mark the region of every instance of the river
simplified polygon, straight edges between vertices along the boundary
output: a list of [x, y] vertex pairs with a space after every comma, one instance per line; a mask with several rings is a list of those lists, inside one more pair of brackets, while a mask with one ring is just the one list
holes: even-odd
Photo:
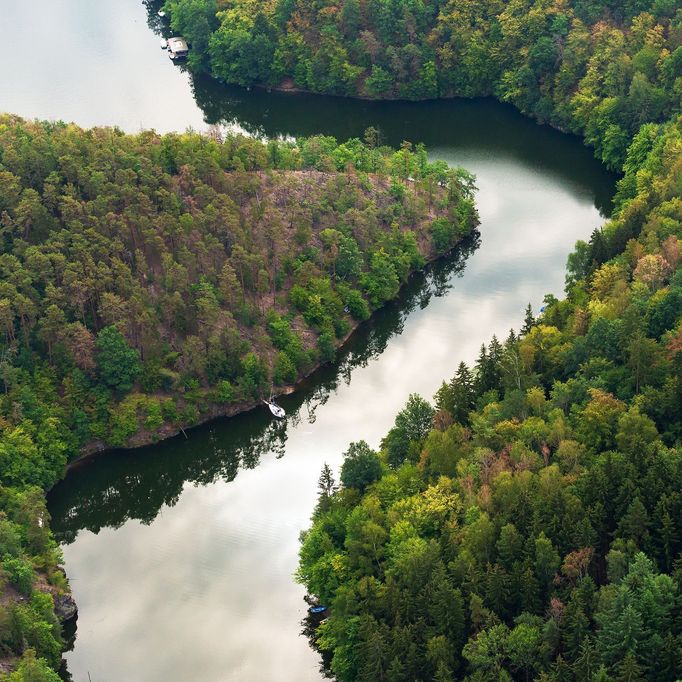
[[162, 132], [218, 124], [261, 135], [333, 134], [342, 140], [374, 125], [387, 143], [398, 144], [404, 139], [425, 142], [431, 156], [464, 166], [477, 175], [481, 240], [411, 281], [400, 297], [355, 334], [337, 362], [312, 376], [298, 393], [280, 401], [290, 416], [284, 425], [273, 424], [264, 409], [207, 425], [167, 442], [137, 451], [109, 453], [78, 464], [49, 496], [52, 525], [64, 551], [66, 569], [80, 610], [74, 647], [65, 655], [69, 672], [77, 682], [300, 681], [321, 679], [320, 658], [301, 633], [305, 607], [302, 588], [294, 582], [299, 532], [306, 527], [315, 502], [317, 477], [324, 461], [337, 470], [349, 441], [363, 438], [375, 447], [412, 391], [430, 398], [443, 379], [451, 376], [460, 360], [474, 361], [481, 343], [518, 327], [529, 300], [537, 310], [545, 293], [562, 294], [565, 260], [576, 239], [587, 238], [608, 212], [615, 181], [577, 140], [523, 118], [511, 108], [488, 100], [418, 103], [375, 103], [227, 88], [203, 79], [195, 80], [171, 63], [159, 46], [160, 23], [153, 4], [130, 0], [107, 3], [84, 0], [44, 0], [34, 3], [0, 0], [0, 22], [6, 47], [0, 83], [0, 109], [29, 117], [72, 120], [82, 125], [116, 125], [131, 132], [150, 126]]

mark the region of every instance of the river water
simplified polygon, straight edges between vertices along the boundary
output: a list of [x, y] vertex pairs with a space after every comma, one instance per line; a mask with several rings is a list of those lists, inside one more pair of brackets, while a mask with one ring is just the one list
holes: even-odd
[[114, 452], [79, 464], [49, 495], [53, 527], [63, 547], [67, 571], [80, 610], [74, 648], [65, 655], [69, 672], [77, 682], [266, 681], [320, 680], [320, 659], [301, 632], [305, 610], [302, 588], [294, 582], [299, 532], [306, 527], [315, 502], [317, 477], [324, 461], [337, 470], [348, 441], [363, 438], [375, 447], [412, 391], [430, 398], [442, 380], [451, 376], [460, 360], [473, 361], [482, 342], [519, 326], [527, 302], [538, 308], [545, 293], [562, 294], [565, 260], [576, 239], [587, 238], [608, 212], [615, 181], [577, 140], [526, 120], [512, 109], [489, 100], [422, 103], [375, 103], [240, 90], [193, 78], [172, 64], [159, 46], [157, 5], [131, 0], [106, 3], [92, 0], [41, 0], [31, 3], [0, 0], [0, 26], [5, 46], [0, 83], [0, 109], [27, 117], [72, 120], [82, 125], [115, 125], [133, 132], [147, 126], [166, 132], [217, 123], [261, 135], [333, 134], [342, 140], [374, 125], [387, 143], [398, 144], [404, 139], [425, 142], [431, 156], [464, 166], [477, 175], [481, 239], [423, 275], [413, 278], [400, 297], [356, 333], [336, 364], [319, 370], [297, 394], [280, 401], [289, 414], [286, 424], [275, 425], [263, 410], [206, 425], [165, 443], [133, 452]]

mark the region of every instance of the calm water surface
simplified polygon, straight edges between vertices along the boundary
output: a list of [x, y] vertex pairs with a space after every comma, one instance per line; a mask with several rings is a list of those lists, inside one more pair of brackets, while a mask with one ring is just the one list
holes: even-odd
[[320, 680], [319, 657], [300, 633], [305, 612], [302, 589], [293, 582], [299, 536], [314, 506], [318, 473], [325, 460], [337, 470], [348, 441], [363, 438], [376, 446], [411, 391], [431, 397], [443, 378], [450, 378], [460, 360], [473, 361], [481, 342], [519, 326], [527, 301], [538, 307], [545, 292], [562, 293], [565, 258], [577, 238], [586, 238], [607, 212], [614, 181], [576, 140], [532, 123], [509, 108], [490, 101], [380, 104], [242, 90], [193, 79], [172, 64], [160, 48], [155, 7], [138, 1], [42, 0], [31, 3], [0, 0], [0, 26], [6, 45], [0, 81], [0, 109], [30, 117], [72, 120], [83, 125], [117, 125], [132, 132], [146, 126], [164, 131], [218, 124], [266, 135], [333, 134], [342, 140], [375, 125], [386, 142], [424, 141], [433, 157], [470, 168], [478, 177], [481, 240], [409, 284], [400, 298], [356, 334], [337, 364], [315, 374], [298, 394], [281, 401], [290, 416], [285, 424], [273, 425], [264, 410], [217, 422], [160, 445], [133, 452], [118, 452], [80, 464], [49, 496], [54, 528], [63, 545], [67, 570], [80, 611], [74, 649], [65, 655], [73, 680], [99, 682]]

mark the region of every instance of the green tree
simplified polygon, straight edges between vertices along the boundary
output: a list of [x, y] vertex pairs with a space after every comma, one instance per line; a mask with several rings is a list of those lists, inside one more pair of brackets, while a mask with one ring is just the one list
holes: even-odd
[[371, 264], [369, 272], [363, 274], [362, 279], [362, 285], [367, 294], [372, 305], [376, 307], [388, 300], [394, 298], [398, 293], [400, 282], [394, 266], [390, 257], [382, 248], [374, 253], [371, 259]]
[[346, 37], [353, 41], [357, 37], [361, 24], [360, 6], [358, 0], [344, 0], [340, 15], [342, 28]]
[[109, 326], [102, 329], [97, 336], [95, 344], [97, 351], [97, 364], [99, 373], [103, 381], [110, 387], [120, 391], [129, 391], [140, 373], [141, 368], [139, 352], [129, 346], [125, 338], [115, 326]]
[[534, 542], [535, 546], [535, 572], [538, 580], [544, 589], [548, 590], [554, 577], [558, 570], [561, 563], [560, 556], [551, 541], [541, 532]]
[[469, 640], [463, 649], [462, 653], [473, 669], [480, 671], [485, 675], [501, 680], [511, 679], [503, 666], [506, 656], [507, 645], [509, 630], [505, 624], [499, 624], [481, 632], [474, 638]]
[[377, 453], [371, 449], [365, 441], [359, 441], [350, 444], [348, 449], [345, 453], [340, 475], [340, 480], [344, 487], [357, 489], [362, 492], [370, 485], [381, 478], [382, 472], [381, 464]]
[[432, 426], [434, 411], [431, 405], [417, 394], [410, 394], [405, 407], [396, 417], [394, 426], [382, 441], [382, 448], [386, 449], [388, 462], [394, 469], [409, 457], [414, 460], [418, 458], [422, 444]]
[[513, 669], [522, 673], [525, 680], [530, 680], [541, 664], [540, 655], [540, 651], [542, 644], [542, 639], [540, 631], [535, 627], [528, 625], [522, 623], [513, 628], [508, 635], [506, 643], [507, 656]]
[[61, 679], [59, 675], [51, 669], [45, 658], [38, 658], [34, 649], [27, 649], [24, 653], [15, 671], [10, 674], [7, 678], [7, 682], [60, 682]]
[[275, 53], [275, 45], [272, 39], [270, 27], [263, 14], [259, 12], [252, 26], [235, 24], [229, 20], [224, 22], [209, 38], [209, 51], [213, 74], [224, 81], [241, 85], [249, 85], [255, 83], [270, 83], [273, 79], [273, 61]]
[[598, 648], [605, 664], [618, 669], [623, 674], [619, 666], [627, 657], [629, 674], [643, 666], [657, 667], [664, 648], [664, 638], [670, 629], [672, 613], [676, 599], [676, 587], [669, 576], [657, 574], [650, 559], [641, 553], [636, 555], [625, 578], [609, 592], [607, 598], [602, 601], [600, 610], [594, 616], [599, 627], [597, 639]]
[[318, 480], [318, 490], [321, 497], [330, 498], [336, 489], [335, 481], [332, 470], [327, 463], [325, 463]]
[[209, 65], [208, 55], [209, 41], [212, 32], [218, 27], [217, 14], [217, 6], [215, 0], [171, 0], [168, 4], [171, 18], [171, 27], [176, 33], [185, 37], [191, 45], [191, 50], [188, 57], [188, 63], [195, 70], [207, 70]]
[[365, 87], [368, 94], [373, 97], [382, 97], [389, 96], [392, 90], [394, 81], [390, 73], [380, 66], [375, 64], [372, 68], [371, 72], [365, 83]]

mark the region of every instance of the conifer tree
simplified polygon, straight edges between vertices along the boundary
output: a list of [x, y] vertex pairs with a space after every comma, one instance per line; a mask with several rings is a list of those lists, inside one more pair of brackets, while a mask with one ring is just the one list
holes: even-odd
[[532, 307], [530, 303], [528, 303], [525, 313], [524, 319], [524, 323], [520, 332], [520, 336], [524, 336], [528, 334], [535, 325], [536, 323], [533, 313]]

